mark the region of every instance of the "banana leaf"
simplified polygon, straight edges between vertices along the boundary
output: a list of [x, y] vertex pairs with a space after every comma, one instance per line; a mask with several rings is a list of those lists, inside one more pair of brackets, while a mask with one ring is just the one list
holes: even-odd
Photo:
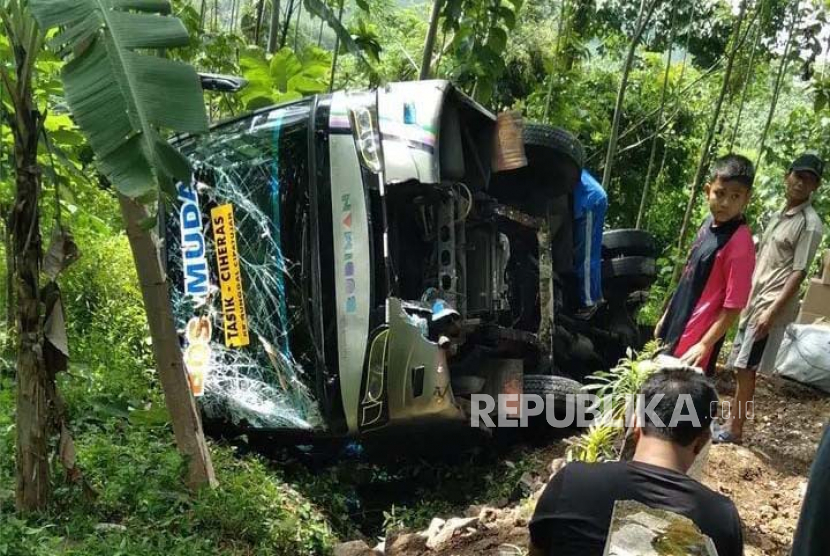
[[30, 10], [41, 27], [47, 30], [56, 27], [61, 31], [49, 42], [68, 62], [62, 70], [66, 99], [74, 118], [96, 154], [99, 169], [122, 194], [135, 198], [154, 190], [167, 176], [186, 181], [190, 176], [190, 166], [186, 159], [162, 137], [160, 129], [197, 133], [206, 132], [208, 125], [199, 78], [191, 65], [151, 55], [147, 49], [164, 49], [188, 45], [189, 36], [181, 21], [168, 15], [171, 7], [167, 0], [30, 0]]

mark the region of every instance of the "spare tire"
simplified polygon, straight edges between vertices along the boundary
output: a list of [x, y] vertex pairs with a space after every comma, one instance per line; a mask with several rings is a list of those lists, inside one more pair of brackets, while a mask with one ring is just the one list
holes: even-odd
[[578, 381], [568, 378], [560, 376], [546, 375], [524, 374], [524, 394], [534, 394], [542, 396], [552, 395], [556, 397], [564, 397], [569, 394], [574, 395], [581, 391], [582, 386]]
[[[524, 374], [524, 394], [533, 394], [542, 397], [546, 405], [548, 402], [548, 396], [552, 396], [555, 413], [568, 412], [569, 408], [576, 408], [576, 395], [582, 391], [582, 384], [575, 380], [560, 376], [546, 375], [536, 375]], [[543, 413], [543, 415], [547, 415], [547, 407]], [[540, 415], [539, 420], [544, 420]], [[570, 413], [570, 415], [575, 415], [575, 413]]]
[[653, 284], [657, 277], [656, 263], [654, 258], [642, 256], [630, 256], [603, 260], [602, 271], [603, 288], [609, 291], [616, 290], [622, 290], [627, 293], [637, 290], [646, 290]]
[[603, 256], [607, 258], [622, 256], [643, 256], [652, 257], [656, 255], [656, 250], [653, 236], [647, 231], [635, 229], [618, 229], [608, 231], [603, 234], [602, 244]]
[[525, 124], [524, 129], [523, 137], [525, 145], [529, 146], [542, 147], [555, 150], [569, 157], [581, 170], [584, 165], [585, 156], [584, 149], [580, 141], [569, 132], [561, 128], [540, 124]]

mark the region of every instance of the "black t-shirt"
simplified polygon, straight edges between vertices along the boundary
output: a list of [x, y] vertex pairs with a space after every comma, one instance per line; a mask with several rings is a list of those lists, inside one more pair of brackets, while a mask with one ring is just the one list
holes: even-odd
[[615, 502], [619, 500], [634, 500], [656, 509], [670, 511], [691, 519], [703, 533], [712, 539], [720, 556], [740, 556], [744, 553], [741, 524], [736, 508], [728, 498], [713, 491], [687, 475], [668, 469], [639, 462], [613, 462], [598, 464], [574, 462], [562, 469], [549, 483], [540, 497], [530, 524], [530, 534], [533, 544], [547, 556], [602, 556]]

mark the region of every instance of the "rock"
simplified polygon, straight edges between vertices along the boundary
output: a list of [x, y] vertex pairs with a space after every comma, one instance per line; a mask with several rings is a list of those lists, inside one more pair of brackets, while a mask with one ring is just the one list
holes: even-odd
[[549, 466], [549, 470], [551, 474], [550, 477], [553, 478], [567, 463], [566, 458], [556, 458], [551, 462]]
[[478, 518], [473, 517], [471, 518], [452, 518], [446, 521], [438, 532], [434, 535], [427, 538], [426, 547], [432, 550], [440, 550], [450, 542], [455, 535], [469, 527], [475, 527], [478, 523]]
[[465, 512], [465, 517], [479, 517], [485, 506], [477, 505], [470, 505]]
[[413, 554], [418, 554], [426, 549], [426, 537], [420, 534], [405, 531], [388, 534], [385, 543], [386, 548], [385, 552], [385, 556], [409, 556]]
[[123, 525], [119, 524], [111, 523], [99, 523], [94, 526], [94, 530], [97, 532], [106, 533], [121, 533], [127, 531], [127, 527]]
[[503, 544], [498, 547], [498, 556], [523, 556], [524, 553], [520, 547], [514, 545], [508, 544]]
[[485, 507], [481, 509], [481, 510], [477, 517], [478, 517], [480, 523], [488, 523], [496, 520], [498, 516], [498, 510], [494, 508], [490, 507]]
[[373, 549], [374, 554], [377, 556], [385, 556], [386, 552], [385, 545], [386, 547], [386, 543], [387, 542], [383, 541], [377, 544]]
[[365, 541], [355, 540], [335, 545], [333, 553], [334, 556], [375, 556], [374, 552]]
[[419, 534], [427, 539], [434, 537], [442, 528], [446, 522], [446, 521], [440, 518], [433, 518], [428, 527], [425, 531]]

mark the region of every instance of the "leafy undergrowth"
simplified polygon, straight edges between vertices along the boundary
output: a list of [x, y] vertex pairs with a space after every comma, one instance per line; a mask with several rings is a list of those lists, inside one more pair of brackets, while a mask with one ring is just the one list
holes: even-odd
[[[306, 499], [255, 456], [238, 457], [232, 448], [211, 446], [220, 487], [192, 495], [183, 484], [183, 462], [174, 449], [172, 435], [166, 426], [156, 427], [138, 426], [112, 418], [105, 426], [87, 429], [76, 437], [79, 464], [91, 489], [65, 483], [61, 470], [55, 470], [54, 504], [43, 517], [22, 520], [13, 514], [13, 465], [11, 457], [3, 457], [0, 490], [0, 555], [19, 556], [61, 555], [96, 556], [206, 555], [211, 554], [243, 555], [258, 554], [315, 555], [328, 553], [335, 538], [324, 516]], [[0, 424], [3, 454], [10, 455], [13, 445], [12, 407], [13, 395], [7, 378], [0, 394]]]

